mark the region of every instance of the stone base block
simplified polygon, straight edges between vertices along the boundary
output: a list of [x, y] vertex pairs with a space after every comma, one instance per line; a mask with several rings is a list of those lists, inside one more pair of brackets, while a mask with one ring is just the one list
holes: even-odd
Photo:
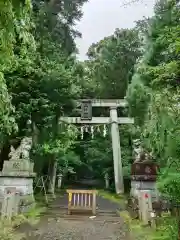
[[136, 198], [138, 198], [139, 191], [142, 190], [150, 190], [152, 194], [153, 201], [158, 200], [159, 196], [159, 193], [156, 187], [156, 182], [152, 181], [154, 182], [138, 181], [132, 181], [131, 184], [131, 190], [130, 195]]
[[15, 187], [17, 190], [22, 196], [25, 195], [33, 195], [33, 178], [29, 177], [27, 177], [21, 176], [23, 177], [17, 176], [16, 177], [10, 176], [0, 176], [0, 194], [3, 194], [5, 189], [6, 188], [11, 187]]
[[18, 190], [16, 191], [20, 193], [20, 204], [19, 208], [20, 212], [23, 212], [35, 203], [35, 201], [33, 191], [33, 177], [28, 177], [20, 176], [22, 177], [16, 176], [17, 177], [7, 176], [0, 176], [0, 198], [3, 199], [5, 193], [5, 189], [8, 188], [15, 188]]

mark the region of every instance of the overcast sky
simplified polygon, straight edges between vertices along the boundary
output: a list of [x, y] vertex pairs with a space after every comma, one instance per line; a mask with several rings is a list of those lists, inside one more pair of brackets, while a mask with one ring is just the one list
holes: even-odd
[[77, 25], [78, 30], [82, 33], [82, 38], [77, 40], [77, 45], [79, 49], [80, 54], [79, 56], [81, 60], [85, 59], [87, 51], [89, 47], [92, 43], [97, 42], [103, 38], [112, 34], [116, 28], [130, 28], [134, 26], [134, 21], [141, 19], [145, 16], [151, 16], [153, 13], [153, 7], [156, 0], [139, 0], [139, 3], [134, 3], [130, 5], [122, 7], [123, 3], [125, 3], [134, 0], [89, 0], [89, 2], [84, 5], [83, 10], [84, 15], [80, 22]]

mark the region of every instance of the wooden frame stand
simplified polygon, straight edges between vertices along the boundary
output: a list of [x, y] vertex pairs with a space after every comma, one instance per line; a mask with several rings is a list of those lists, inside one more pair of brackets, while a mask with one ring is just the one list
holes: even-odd
[[97, 191], [95, 190], [72, 190], [68, 189], [67, 191], [68, 195], [68, 214], [71, 214], [73, 210], [80, 211], [92, 211], [92, 214], [95, 215], [96, 215], [96, 201]]

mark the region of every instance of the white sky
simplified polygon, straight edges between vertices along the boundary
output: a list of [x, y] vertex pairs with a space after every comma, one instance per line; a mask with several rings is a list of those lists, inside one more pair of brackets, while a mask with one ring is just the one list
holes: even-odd
[[139, 20], [143, 18], [143, 16], [151, 16], [153, 13], [153, 7], [156, 0], [139, 0], [139, 3], [133, 3], [130, 5], [122, 7], [123, 3], [129, 2], [134, 0], [89, 0], [89, 2], [84, 5], [83, 10], [84, 15], [80, 22], [77, 24], [77, 28], [82, 34], [82, 38], [76, 40], [77, 46], [79, 49], [80, 54], [79, 57], [82, 61], [86, 58], [86, 54], [89, 48], [92, 43], [97, 42], [102, 39], [106, 36], [108, 36], [112, 34], [116, 28], [130, 28], [134, 26], [134, 21]]

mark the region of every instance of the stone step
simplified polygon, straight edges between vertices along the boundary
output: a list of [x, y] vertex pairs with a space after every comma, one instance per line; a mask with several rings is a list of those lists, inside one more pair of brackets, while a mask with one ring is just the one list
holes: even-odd
[[55, 205], [53, 204], [49, 206], [48, 209], [57, 209], [55, 210], [60, 209], [67, 209], [67, 206], [63, 205]]
[[[55, 204], [51, 205], [47, 208], [51, 210], [56, 210], [57, 211], [59, 209], [67, 209], [67, 205], [53, 205]], [[96, 207], [97, 211], [104, 212], [113, 212], [112, 210], [108, 210], [102, 209], [98, 207], [97, 208]], [[114, 212], [116, 212], [121, 209], [119, 208], [117, 208]]]
[[[70, 216], [63, 217], [63, 220], [74, 221], [87, 221], [85, 222], [90, 221], [101, 222], [112, 223], [116, 223], [120, 221], [122, 219], [118, 218], [98, 218], [98, 215], [97, 217], [92, 219], [90, 218], [85, 217], [83, 218], [84, 217], [71, 216]], [[60, 217], [59, 220], [61, 219]]]
[[[56, 211], [47, 211], [46, 213], [42, 214], [42, 216], [53, 217], [62, 217], [64, 218], [72, 216], [74, 217], [74, 216], [79, 218], [86, 217], [84, 218], [88, 218], [93, 215], [90, 212], [89, 214], [81, 212], [77, 213], [73, 213], [70, 215], [67, 214], [67, 210], [65, 211], [58, 212]], [[115, 218], [120, 216], [117, 213], [113, 212], [97, 212], [97, 216], [100, 217], [106, 217]]]
[[43, 217], [47, 218], [48, 216], [48, 219], [54, 219], [58, 221], [61, 221], [61, 219], [65, 220], [80, 221], [89, 221], [104, 222], [115, 223], [120, 221], [122, 219], [118, 216], [114, 216], [100, 215], [99, 214], [96, 216], [92, 218], [91, 218], [92, 216], [79, 215], [71, 214], [73, 215], [61, 214], [45, 214]]

